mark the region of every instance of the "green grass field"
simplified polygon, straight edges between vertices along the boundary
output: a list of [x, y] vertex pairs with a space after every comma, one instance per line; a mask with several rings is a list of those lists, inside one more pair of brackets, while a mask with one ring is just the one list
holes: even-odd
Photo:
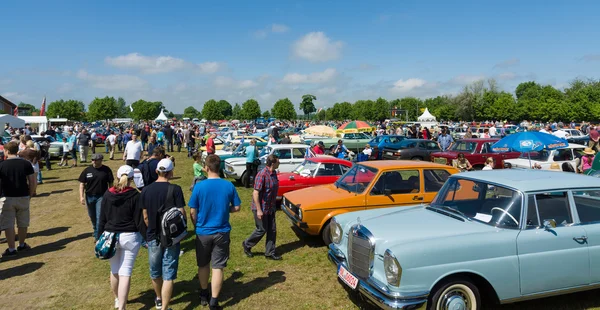
[[[113, 299], [109, 284], [109, 263], [95, 258], [93, 251], [92, 229], [85, 206], [79, 204], [77, 178], [84, 167], [62, 168], [54, 165], [52, 171], [43, 171], [45, 184], [38, 186], [38, 196], [31, 201], [31, 224], [28, 242], [32, 247], [31, 251], [21, 253], [18, 257], [3, 260], [0, 264], [0, 309], [112, 309]], [[265, 243], [260, 244], [252, 250], [257, 256], [248, 259], [243, 253], [241, 243], [252, 231], [254, 227], [250, 206], [250, 190], [238, 187], [238, 191], [242, 200], [242, 212], [232, 214], [231, 253], [229, 264], [225, 271], [225, 281], [220, 299], [223, 306], [234, 309], [370, 309], [374, 308], [347, 292], [337, 280], [335, 267], [328, 261], [326, 247], [321, 244], [320, 238], [309, 238], [294, 232], [284, 214], [279, 211], [277, 216], [278, 234], [278, 253], [284, 256], [282, 261], [270, 261], [261, 256]], [[173, 309], [199, 309], [199, 283], [196, 276], [195, 253], [193, 238], [187, 238], [181, 246], [185, 252], [181, 258], [172, 305]], [[499, 309], [592, 309], [600, 306], [598, 290], [587, 292], [510, 305], [493, 307]], [[147, 257], [147, 250], [142, 248], [135, 264], [128, 307], [132, 309], [150, 309], [153, 305], [154, 296], [149, 276]], [[187, 200], [190, 195], [189, 186], [193, 176], [191, 160], [186, 158], [185, 153], [175, 153], [176, 163], [174, 183], [181, 185]], [[122, 161], [105, 161], [115, 172]]]

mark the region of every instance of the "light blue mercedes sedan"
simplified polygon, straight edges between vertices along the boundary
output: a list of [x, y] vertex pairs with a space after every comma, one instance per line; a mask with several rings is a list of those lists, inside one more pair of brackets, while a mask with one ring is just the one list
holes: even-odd
[[[450, 177], [430, 205], [369, 210], [343, 214], [335, 217], [331, 223], [331, 238], [333, 242], [329, 247], [329, 258], [337, 267], [338, 276], [346, 289], [359, 292], [375, 304], [384, 309], [485, 309], [491, 306], [482, 302], [509, 303], [592, 289], [600, 287], [600, 179], [572, 173], [550, 171], [505, 169], [462, 173]], [[421, 186], [428, 188], [426, 179]]]

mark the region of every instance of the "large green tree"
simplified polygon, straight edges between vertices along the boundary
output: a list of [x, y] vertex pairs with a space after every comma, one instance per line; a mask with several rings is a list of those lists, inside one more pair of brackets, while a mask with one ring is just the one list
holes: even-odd
[[184, 109], [184, 112], [183, 117], [192, 119], [195, 118], [200, 118], [201, 114], [196, 108], [192, 106], [188, 106], [188, 107]]
[[23, 108], [27, 109], [32, 113], [39, 112], [40, 110], [34, 106], [33, 105], [22, 102], [21, 101], [18, 105], [19, 110]]
[[390, 108], [388, 101], [383, 98], [379, 97], [372, 105], [372, 110], [373, 108], [372, 115], [372, 119], [370, 120], [377, 121], [383, 121], [386, 119], [390, 118], [391, 113]]
[[119, 118], [129, 118], [130, 116], [130, 108], [131, 107], [127, 106], [126, 102], [123, 97], [118, 97], [116, 107], [117, 105], [117, 113], [116, 117]]
[[309, 117], [310, 113], [316, 112], [316, 107], [315, 109], [314, 101], [317, 100], [316, 96], [310, 94], [306, 94], [302, 96], [302, 100], [300, 104], [300, 108], [304, 113], [305, 117]]
[[94, 121], [109, 120], [114, 118], [118, 115], [119, 109], [117, 101], [114, 97], [109, 97], [107, 96], [103, 98], [96, 98], [90, 103], [88, 107], [87, 118], [88, 121]]
[[246, 101], [245, 101], [242, 106], [242, 117], [246, 120], [254, 120], [259, 117], [261, 116], [261, 111], [259, 103], [254, 99], [250, 99]]
[[61, 100], [51, 102], [48, 106], [46, 114], [48, 118], [66, 118], [70, 120], [79, 121], [83, 120], [85, 115], [85, 107], [83, 102], [75, 100]]
[[243, 118], [242, 111], [242, 109], [239, 103], [235, 103], [234, 107], [233, 105], [232, 117], [233, 119], [237, 119], [238, 120], [241, 118]]
[[271, 112], [274, 117], [281, 120], [293, 120], [297, 119], [297, 114], [293, 104], [288, 98], [284, 98], [277, 101], [274, 105]]
[[220, 120], [224, 118], [221, 107], [219, 103], [213, 99], [209, 99], [204, 105], [202, 111], [202, 115], [205, 119], [213, 121], [216, 120]]
[[[131, 104], [133, 111], [129, 114], [136, 120], [154, 120], [159, 115], [161, 110], [164, 109], [163, 103], [159, 101], [155, 102], [151, 102], [140, 99]], [[165, 114], [168, 113], [165, 109]]]
[[233, 114], [232, 106], [231, 105], [228, 101], [224, 100], [220, 100], [218, 103], [218, 106], [220, 110], [222, 117], [226, 119], [231, 118], [231, 117]]
[[269, 110], [265, 110], [262, 114], [262, 117], [266, 119], [270, 118], [271, 116], [271, 114]]

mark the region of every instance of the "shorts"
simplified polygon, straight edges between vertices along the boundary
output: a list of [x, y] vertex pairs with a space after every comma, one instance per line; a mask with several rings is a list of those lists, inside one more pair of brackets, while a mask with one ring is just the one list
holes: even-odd
[[180, 242], [168, 248], [161, 247], [156, 240], [148, 241], [148, 250], [150, 273], [151, 279], [156, 279], [161, 278], [165, 281], [171, 281], [177, 278], [178, 265], [180, 252]]
[[4, 230], [10, 228], [14, 228], [15, 220], [18, 228], [24, 228], [29, 227], [30, 221], [30, 199], [29, 195], [24, 197], [4, 197], [0, 198], [0, 230]]
[[131, 276], [134, 264], [140, 248], [142, 238], [140, 234], [136, 232], [129, 232], [125, 233], [120, 233], [115, 255], [110, 259], [111, 273], [121, 276]]
[[196, 258], [198, 267], [204, 267], [211, 263], [211, 268], [216, 269], [222, 269], [226, 267], [230, 251], [230, 232], [220, 233], [210, 235], [196, 235], [195, 245], [196, 247]]

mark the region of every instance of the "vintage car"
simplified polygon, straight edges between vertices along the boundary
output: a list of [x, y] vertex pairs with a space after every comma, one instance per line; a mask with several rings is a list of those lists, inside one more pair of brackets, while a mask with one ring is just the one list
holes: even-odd
[[352, 162], [345, 160], [336, 158], [329, 156], [319, 156], [315, 157], [307, 158], [302, 164], [298, 165], [294, 171], [286, 173], [281, 173], [278, 175], [279, 181], [279, 187], [277, 197], [278, 200], [282, 198], [283, 194], [292, 191], [309, 187], [326, 184], [333, 184], [342, 175], [348, 171], [352, 166]]
[[407, 139], [402, 141], [395, 146], [391, 146], [383, 149], [382, 159], [395, 160], [401, 159], [406, 160], [429, 160], [432, 153], [441, 151], [436, 141], [421, 139]]
[[[310, 149], [310, 146], [302, 144], [278, 144], [266, 146], [260, 151], [259, 158], [261, 162], [259, 169], [263, 168], [266, 161], [266, 157], [271, 154], [274, 154], [278, 156], [280, 164], [278, 170], [280, 173], [293, 171], [298, 165], [304, 162], [307, 152], [311, 153], [309, 157], [314, 157], [314, 155]], [[225, 160], [225, 166], [223, 172], [226, 177], [234, 179], [245, 186], [246, 178], [246, 160], [243, 156], [242, 158], [230, 158]]]
[[382, 158], [383, 153], [383, 149], [388, 148], [394, 148], [400, 144], [400, 142], [407, 138], [405, 136], [397, 135], [381, 135], [374, 137], [368, 144], [373, 148], [377, 147], [379, 151], [379, 158]]
[[584, 134], [584, 133], [577, 129], [562, 129], [560, 130], [565, 131], [566, 135], [566, 138], [569, 143], [581, 144], [584, 145], [588, 143], [590, 138], [589, 139], [589, 135]]
[[[343, 143], [349, 150], [357, 153], [364, 149], [365, 146], [372, 140], [372, 136], [365, 133], [343, 133], [338, 135], [338, 137], [333, 138], [319, 139], [318, 141], [322, 141], [327, 149], [330, 149], [338, 144], [338, 140], [342, 139]], [[313, 144], [318, 140], [313, 138]]]
[[549, 169], [553, 163], [557, 163], [560, 167], [565, 162], [570, 163], [573, 167], [577, 166], [576, 162], [577, 158], [580, 158], [585, 147], [586, 146], [575, 144], [569, 144], [567, 147], [560, 149], [550, 151], [545, 149], [541, 151], [521, 154], [519, 158], [505, 160], [505, 168], [523, 168], [527, 169], [539, 165], [543, 169]]
[[282, 209], [294, 225], [310, 235], [320, 235], [326, 245], [330, 243], [330, 220], [333, 216], [351, 211], [364, 210], [402, 205], [409, 205], [420, 202], [430, 202], [449, 176], [459, 171], [455, 168], [443, 165], [422, 161], [370, 161], [357, 164], [333, 184], [317, 186], [284, 194], [282, 201]]
[[339, 277], [348, 289], [357, 291], [379, 306], [386, 309], [486, 309], [492, 306], [486, 302], [509, 303], [596, 288], [600, 278], [600, 180], [574, 173], [522, 170], [496, 170], [456, 174], [450, 177], [431, 204], [422, 206], [395, 208], [348, 213], [337, 216], [331, 221], [331, 241], [328, 257], [336, 266]]
[[495, 169], [500, 169], [504, 168], [504, 160], [517, 158], [522, 154], [518, 152], [513, 152], [495, 153], [491, 151], [491, 146], [499, 140], [494, 138], [482, 139], [473, 138], [475, 139], [464, 139], [456, 141], [455, 142], [450, 150], [445, 152], [436, 152], [431, 154], [431, 161], [442, 164], [452, 165], [454, 160], [458, 158], [458, 153], [463, 153], [472, 166], [476, 170], [480, 170], [485, 166], [485, 162], [488, 157], [494, 158], [495, 162]]

